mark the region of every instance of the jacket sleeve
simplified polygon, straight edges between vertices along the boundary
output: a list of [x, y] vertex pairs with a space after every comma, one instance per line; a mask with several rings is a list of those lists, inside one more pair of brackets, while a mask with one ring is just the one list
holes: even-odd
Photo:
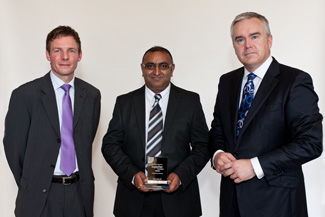
[[303, 164], [320, 156], [323, 150], [322, 139], [322, 116], [319, 112], [318, 104], [318, 96], [314, 91], [311, 77], [306, 73], [299, 73], [290, 88], [288, 96], [285, 103], [284, 109], [286, 125], [288, 126], [290, 137], [291, 137], [289, 141], [278, 148], [264, 154], [258, 157], [266, 178], [269, 180], [294, 168], [299, 167]]
[[8, 163], [13, 174], [16, 182], [19, 187], [22, 174], [24, 158], [28, 137], [29, 130], [31, 122], [30, 114], [29, 114], [27, 105], [26, 105], [24, 97], [16, 90], [12, 93], [11, 97], [8, 110], [5, 121], [5, 130], [3, 142], [6, 156]]
[[94, 111], [94, 120], [93, 124], [94, 123], [93, 127], [94, 131], [93, 134], [93, 138], [95, 137], [97, 130], [100, 118], [101, 104], [101, 94], [98, 90], [98, 94], [97, 94], [95, 103], [94, 108], [95, 108]]
[[193, 104], [194, 110], [189, 130], [189, 134], [191, 149], [191, 153], [175, 168], [174, 172], [178, 175], [180, 179], [182, 184], [181, 186], [184, 191], [196, 177], [199, 173], [204, 167], [209, 160], [208, 143], [208, 129], [202, 107], [198, 95], [194, 99]]
[[225, 146], [225, 138], [223, 126], [221, 119], [221, 115], [219, 109], [219, 105], [221, 104], [222, 105], [219, 94], [221, 91], [222, 87], [222, 77], [221, 77], [219, 82], [218, 93], [216, 100], [215, 107], [214, 105], [213, 119], [211, 123], [211, 128], [209, 132], [209, 153], [211, 160], [211, 166], [214, 170], [215, 169], [213, 165], [213, 157], [214, 153], [218, 150], [226, 151], [227, 150]]
[[132, 182], [133, 177], [136, 173], [140, 171], [132, 162], [131, 160], [123, 150], [123, 146], [125, 134], [125, 130], [123, 125], [123, 121], [119, 98], [117, 98], [113, 113], [113, 116], [111, 120], [106, 134], [103, 139], [102, 148], [102, 153], [106, 161], [111, 167], [118, 176], [125, 186], [129, 187], [130, 189], [133, 187]]

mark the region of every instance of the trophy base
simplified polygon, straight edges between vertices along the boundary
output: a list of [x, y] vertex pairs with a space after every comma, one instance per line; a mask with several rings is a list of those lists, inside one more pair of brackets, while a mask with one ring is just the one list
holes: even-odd
[[144, 189], [155, 191], [165, 190], [169, 190], [169, 184], [153, 184], [145, 183], [144, 185]]

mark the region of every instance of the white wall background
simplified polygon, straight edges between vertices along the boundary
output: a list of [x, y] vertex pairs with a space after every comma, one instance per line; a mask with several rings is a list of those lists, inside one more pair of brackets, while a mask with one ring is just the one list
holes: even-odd
[[[232, 0], [139, 0], [135, 1], [129, 0], [91, 0], [58, 0], [54, 1], [44, 0], [0, 0], [0, 133], [2, 140], [4, 129], [4, 119], [7, 111], [10, 94], [13, 89], [26, 82], [44, 75], [50, 68], [45, 56], [45, 40], [48, 33], [59, 25], [70, 25], [78, 31], [82, 40], [83, 58], [78, 67], [76, 75], [100, 89], [102, 94], [102, 110], [100, 124], [93, 148], [93, 167], [96, 179], [95, 217], [112, 217], [117, 177], [104, 160], [100, 151], [102, 138], [106, 131], [112, 112], [116, 96], [130, 91], [144, 84], [141, 74], [140, 64], [143, 53], [149, 48], [155, 45], [160, 45], [169, 49], [174, 57], [176, 68], [172, 80], [176, 85], [199, 93], [209, 126], [211, 122], [219, 75], [241, 66], [234, 53], [231, 43], [229, 28], [231, 22], [237, 14], [247, 11], [256, 11], [266, 16], [269, 20], [274, 39], [272, 53], [279, 62], [305, 70], [313, 77], [315, 89], [319, 96], [319, 107], [324, 114], [325, 104], [324, 92], [325, 70], [325, 4], [324, 0], [276, 0], [270, 1], [252, 0], [248, 1]], [[309, 213], [311, 217], [325, 217], [325, 200], [324, 173], [325, 159], [324, 155], [304, 166]], [[207, 165], [199, 175], [203, 213], [204, 217], [219, 216], [219, 175]], [[8, 165], [1, 144], [0, 149], [0, 216], [13, 217], [13, 213], [17, 187]]]

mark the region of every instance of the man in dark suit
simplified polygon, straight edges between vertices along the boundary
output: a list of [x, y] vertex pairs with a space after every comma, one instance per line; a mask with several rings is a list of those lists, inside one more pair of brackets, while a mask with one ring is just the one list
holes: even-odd
[[101, 96], [99, 90], [82, 80], [74, 77], [74, 73], [78, 63], [81, 59], [82, 55], [80, 39], [78, 33], [69, 26], [59, 26], [48, 34], [46, 42], [46, 55], [51, 65], [51, 71], [42, 77], [27, 83], [14, 90], [11, 97], [8, 111], [5, 122], [4, 146], [7, 159], [19, 189], [16, 204], [15, 215], [19, 217], [93, 217], [94, 179], [91, 165], [92, 157], [92, 144], [97, 130], [100, 113], [100, 100]]
[[238, 58], [244, 67], [225, 74], [220, 79], [218, 92], [214, 112], [214, 118], [210, 132], [210, 152], [214, 167], [218, 173], [222, 174], [220, 200], [220, 217], [307, 217], [307, 211], [305, 189], [302, 168], [303, 164], [320, 156], [322, 152], [322, 116], [319, 112], [317, 95], [314, 91], [311, 77], [303, 71], [280, 64], [270, 55], [272, 37], [267, 20], [264, 16], [251, 12], [238, 15], [233, 22], [231, 28], [233, 45]]
[[[112, 119], [109, 125], [107, 133], [103, 139], [102, 152], [107, 162], [118, 176], [118, 183], [115, 201], [114, 214], [118, 217], [201, 217], [201, 207], [197, 176], [209, 159], [208, 152], [208, 130], [198, 94], [178, 88], [170, 82], [175, 67], [171, 54], [167, 49], [160, 47], [153, 47], [144, 54], [141, 65], [145, 86], [132, 92], [117, 97]], [[162, 138], [156, 140], [161, 145], [155, 156], [168, 157], [168, 181], [171, 189], [162, 191], [151, 191], [143, 187], [147, 180], [145, 172], [147, 150], [149, 156], [149, 142], [148, 127], [150, 110], [158, 104], [161, 110], [163, 122]], [[158, 94], [161, 98], [156, 103], [155, 98]]]

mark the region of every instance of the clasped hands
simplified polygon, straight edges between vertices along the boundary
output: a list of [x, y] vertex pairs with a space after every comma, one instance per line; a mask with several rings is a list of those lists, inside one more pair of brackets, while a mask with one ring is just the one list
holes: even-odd
[[214, 159], [214, 165], [216, 169], [217, 172], [221, 174], [225, 177], [230, 177], [236, 183], [240, 183], [251, 179], [256, 176], [255, 175], [250, 159], [242, 159], [238, 160], [230, 153], [225, 152], [221, 152], [217, 154], [216, 155]]
[[[152, 190], [146, 189], [144, 189], [144, 184], [147, 183], [148, 180], [144, 173], [141, 171], [137, 173], [136, 174], [134, 178], [134, 184], [139, 191], [145, 192], [149, 192]], [[170, 173], [167, 178], [167, 182], [169, 185], [169, 190], [162, 190], [167, 193], [171, 193], [175, 191], [179, 188], [180, 182], [180, 180], [177, 174], [173, 173]]]

